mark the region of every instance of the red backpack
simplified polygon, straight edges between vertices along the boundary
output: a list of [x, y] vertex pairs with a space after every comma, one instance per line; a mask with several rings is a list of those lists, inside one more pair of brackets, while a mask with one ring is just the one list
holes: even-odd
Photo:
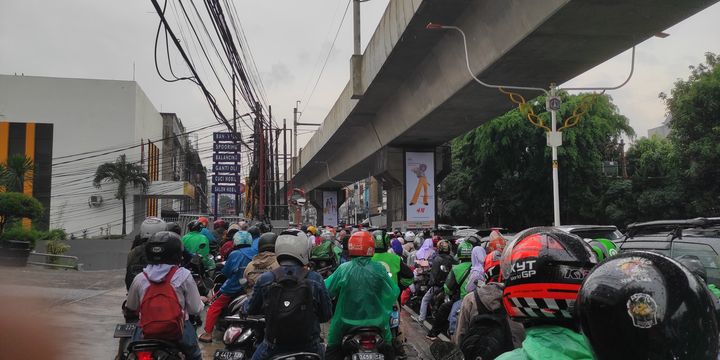
[[171, 281], [178, 268], [174, 265], [165, 277], [162, 282], [157, 283], [151, 282], [146, 273], [142, 272], [150, 284], [143, 297], [140, 307], [140, 325], [142, 329], [144, 338], [149, 339], [155, 339], [173, 341], [178, 340], [182, 337], [184, 325], [184, 315], [176, 293], [172, 285]]

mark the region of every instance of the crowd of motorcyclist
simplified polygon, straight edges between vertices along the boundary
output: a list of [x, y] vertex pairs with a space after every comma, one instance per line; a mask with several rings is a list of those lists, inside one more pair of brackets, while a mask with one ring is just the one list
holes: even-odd
[[[267, 359], [289, 352], [311, 352], [328, 359], [344, 359], [350, 350], [344, 343], [346, 337], [359, 329], [377, 329], [379, 351], [387, 359], [404, 356], [402, 336], [392, 322], [401, 304], [416, 308], [416, 322], [432, 321], [428, 336], [442, 358], [503, 359], [716, 359], [718, 355], [718, 289], [708, 283], [704, 268], [697, 258], [687, 256], [677, 261], [658, 254], [646, 252], [619, 252], [614, 243], [604, 239], [583, 239], [554, 228], [530, 228], [509, 239], [494, 230], [487, 239], [474, 235], [461, 239], [443, 239], [427, 230], [416, 233], [373, 229], [299, 226], [274, 234], [265, 224], [214, 222], [209, 230], [209, 219], [201, 217], [189, 223], [183, 236], [178, 225], [155, 218], [146, 219], [128, 257], [126, 284], [129, 292], [125, 310], [141, 314], [135, 339], [143, 339], [144, 333], [143, 308], [147, 293], [155, 291], [151, 285], [165, 281], [172, 285], [182, 311], [181, 334], [172, 338], [189, 359], [201, 359], [197, 341], [210, 342], [218, 318], [232, 300], [244, 294], [248, 298], [241, 310], [241, 316], [264, 315], [266, 327], [263, 338], [252, 355], [252, 359]], [[199, 259], [207, 276], [222, 275], [224, 281], [216, 292], [198, 285], [187, 265], [193, 259]], [[207, 307], [203, 334], [197, 337], [191, 319]], [[327, 338], [321, 338], [320, 324], [330, 321]], [[442, 333], [452, 341], [438, 340]]]

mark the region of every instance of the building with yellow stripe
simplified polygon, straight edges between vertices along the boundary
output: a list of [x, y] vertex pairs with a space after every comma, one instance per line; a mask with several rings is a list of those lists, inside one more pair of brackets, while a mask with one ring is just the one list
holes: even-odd
[[164, 181], [162, 164], [164, 119], [135, 81], [56, 78], [28, 76], [0, 75], [0, 162], [15, 154], [21, 154], [33, 159], [36, 165], [34, 179], [24, 185], [23, 192], [34, 195], [47, 209], [45, 217], [33, 224], [42, 228], [62, 228], [77, 237], [120, 234], [122, 222], [122, 204], [115, 196], [118, 187], [113, 183], [105, 183], [98, 189], [93, 186], [92, 181], [97, 167], [103, 163], [115, 161], [119, 155], [125, 154], [128, 162], [139, 164], [150, 177], [151, 185], [147, 193], [128, 187], [126, 227], [130, 234], [146, 216], [161, 216], [160, 199], [176, 199], [186, 206], [177, 210], [196, 210], [186, 207], [198, 206], [194, 186], [190, 192], [184, 181]]

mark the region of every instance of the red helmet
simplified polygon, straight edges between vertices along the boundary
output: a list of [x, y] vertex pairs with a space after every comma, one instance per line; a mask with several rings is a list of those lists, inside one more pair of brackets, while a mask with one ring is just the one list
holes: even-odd
[[577, 236], [569, 234], [556, 229], [539, 227], [525, 230], [506, 246], [501, 257], [501, 275], [506, 285], [503, 294], [503, 304], [509, 316], [516, 320], [530, 320], [546, 323], [573, 321], [575, 300], [583, 280], [598, 261], [590, 245]]
[[220, 219], [217, 220], [213, 222], [213, 229], [223, 228], [227, 230], [228, 226], [228, 225], [224, 220]]
[[200, 217], [196, 220], [199, 222], [203, 224], [203, 226], [207, 228], [209, 224], [209, 222], [208, 218], [204, 217]]
[[489, 253], [486, 257], [484, 263], [484, 271], [488, 279], [487, 282], [500, 282], [502, 278], [501, 279], [500, 272], [500, 263], [502, 252], [499, 250], [494, 250]]
[[354, 257], [369, 257], [374, 255], [375, 242], [372, 236], [369, 232], [365, 231], [357, 231], [351, 235], [348, 241], [348, 252], [349, 256]]

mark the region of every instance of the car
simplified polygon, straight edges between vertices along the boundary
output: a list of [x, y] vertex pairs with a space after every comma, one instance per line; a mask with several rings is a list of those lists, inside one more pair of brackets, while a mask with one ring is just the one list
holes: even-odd
[[638, 250], [650, 251], [663, 254], [672, 258], [677, 258], [684, 255], [696, 256], [703, 264], [707, 272], [708, 282], [720, 287], [720, 236], [720, 218], [696, 218], [683, 220], [664, 220], [630, 224], [626, 233], [621, 239], [615, 241], [621, 251]]
[[470, 226], [460, 225], [456, 225], [458, 226], [452, 226], [452, 229], [453, 227], [455, 231], [461, 230], [470, 229]]
[[573, 234], [585, 239], [595, 239], [602, 238], [614, 241], [622, 238], [623, 234], [619, 231], [617, 227], [613, 225], [563, 225], [556, 228], [562, 231]]

